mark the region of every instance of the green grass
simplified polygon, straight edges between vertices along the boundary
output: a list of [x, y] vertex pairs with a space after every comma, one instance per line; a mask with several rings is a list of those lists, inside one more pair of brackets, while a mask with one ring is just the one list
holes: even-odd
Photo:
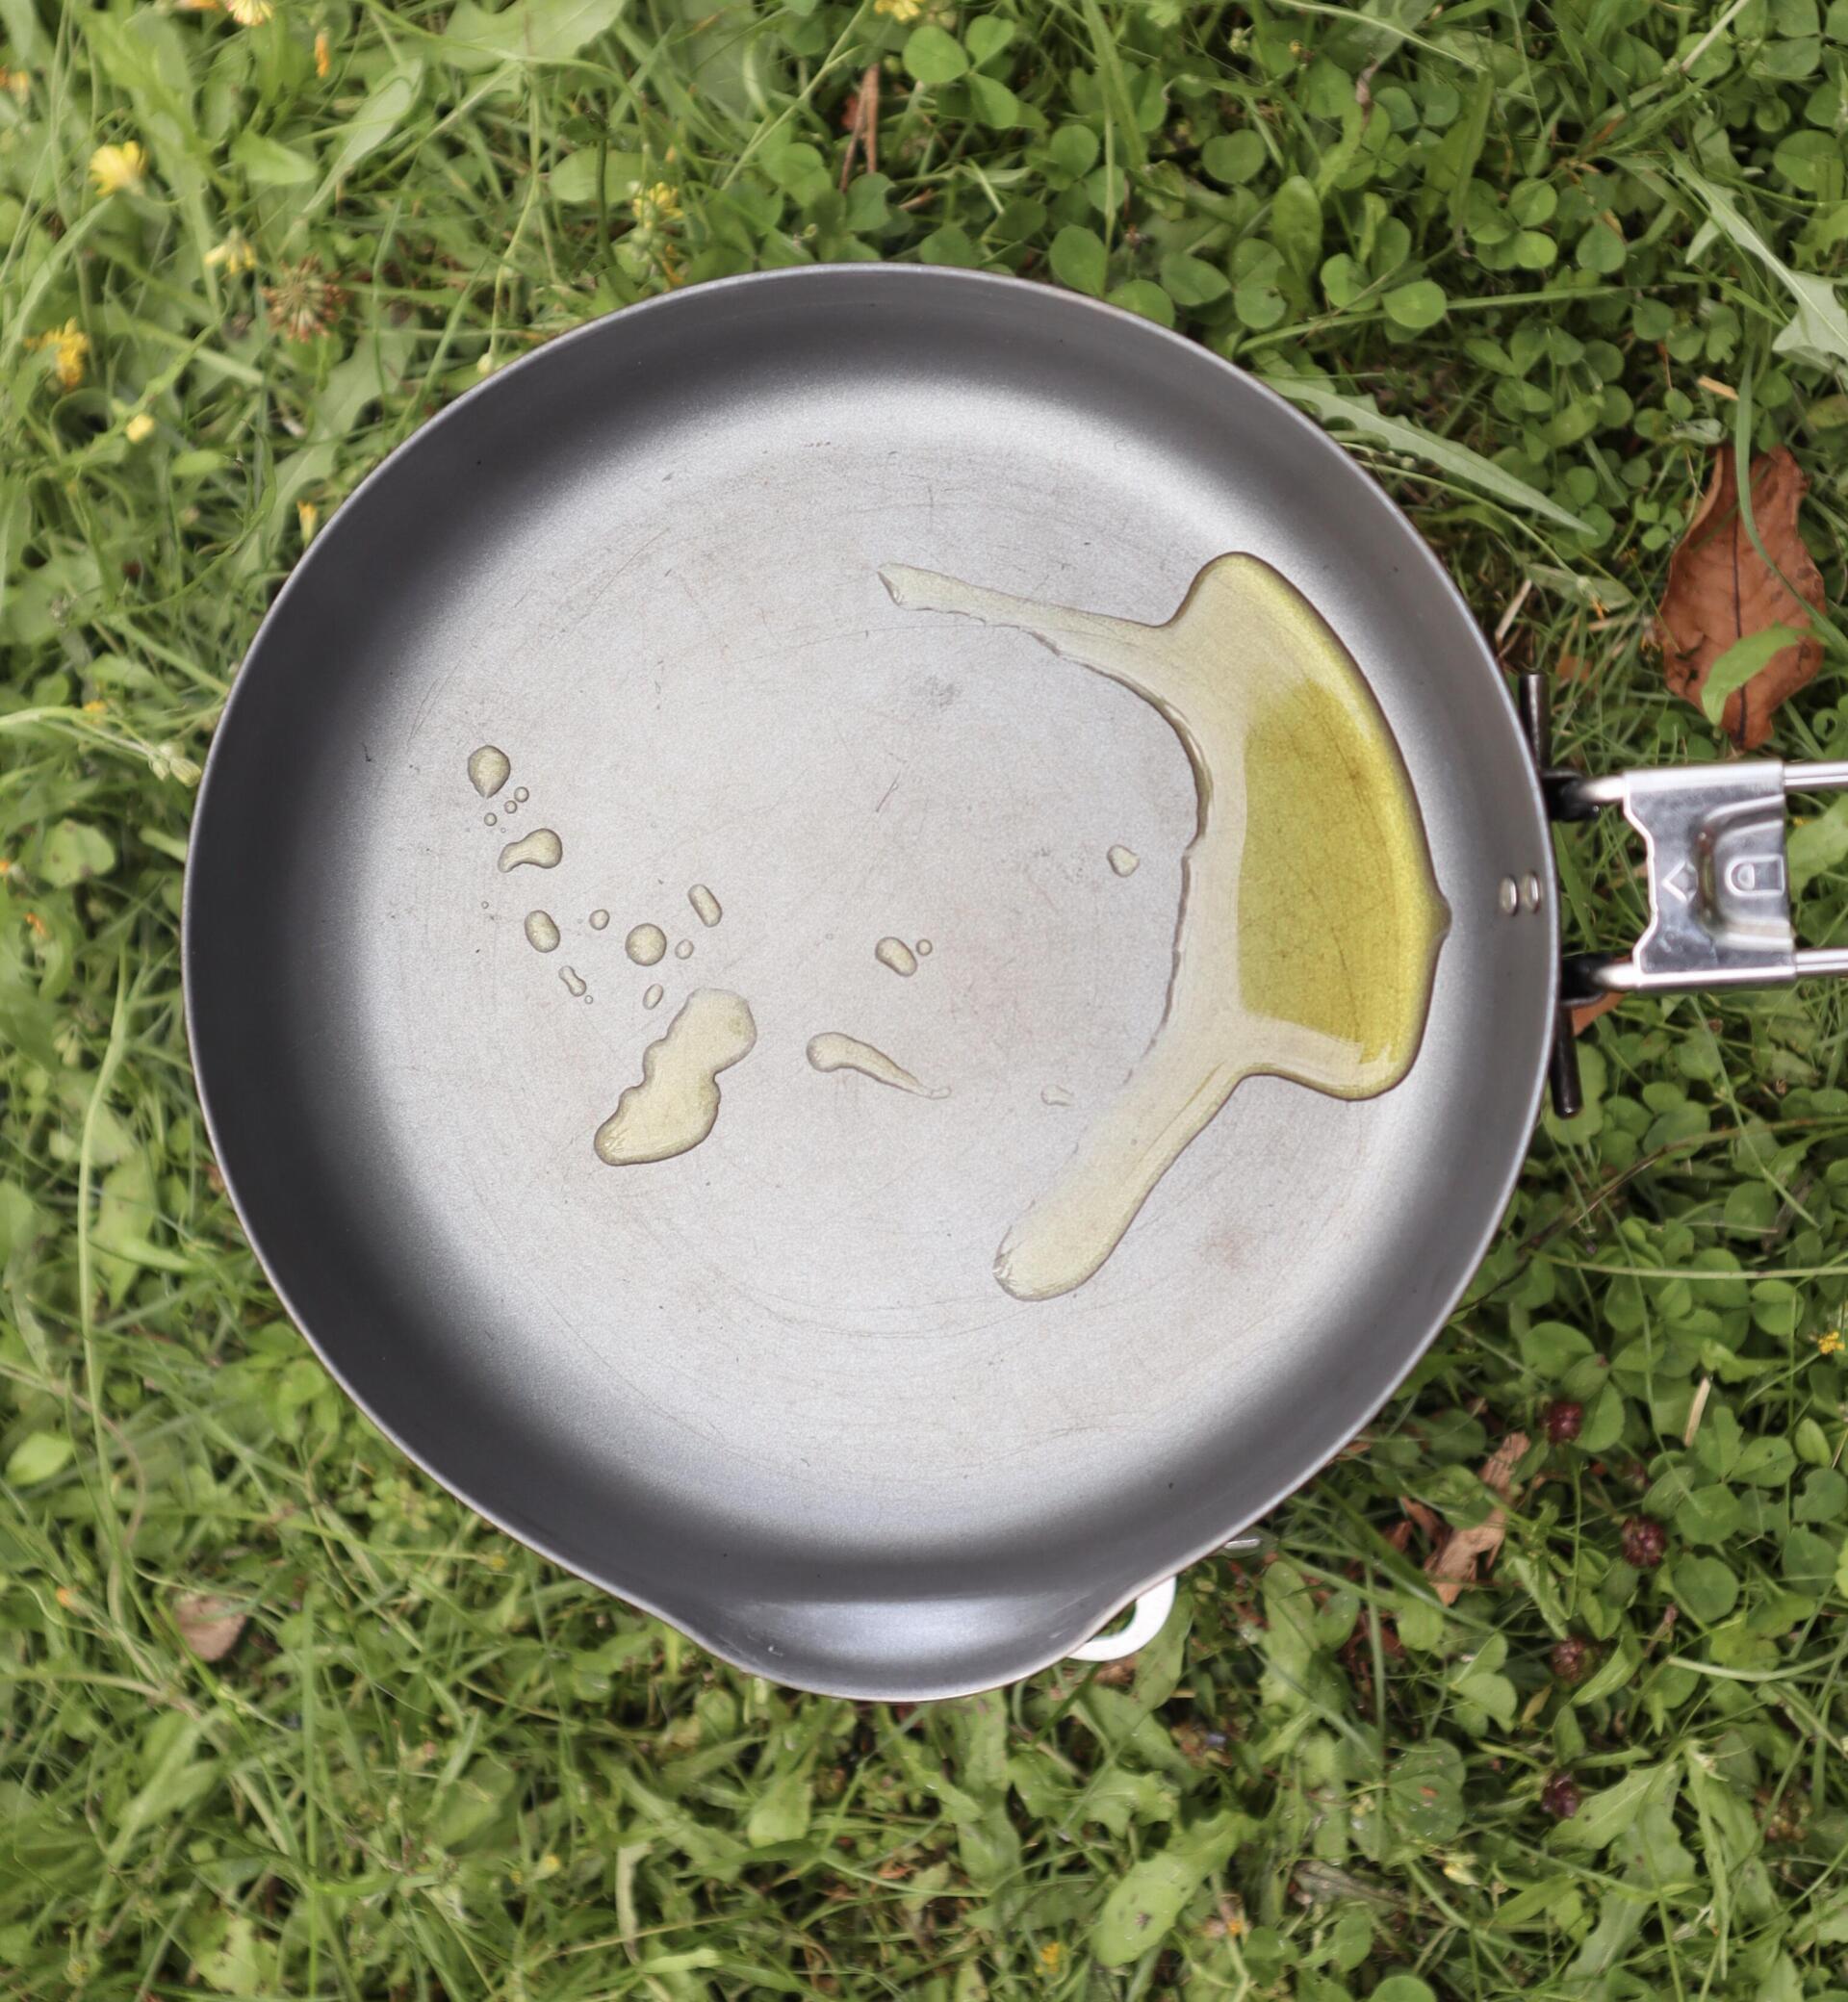
[[[1848, 1], [1279, 4], [1005, 0], [987, 10], [526, 0], [509, 12], [283, 0], [274, 19], [0, 0], [0, 1994], [116, 1997], [1282, 1996], [1796, 1998], [1848, 1990], [1846, 1353], [1831, 1339], [1848, 1285], [1848, 1045], [1832, 989], [1630, 1005], [1592, 1033], [1585, 1115], [1546, 1128], [1474, 1297], [1357, 1448], [1273, 1517], [1265, 1554], [1201, 1566], [1133, 1678], [1066, 1669], [982, 1701], [906, 1710], [794, 1697], [736, 1674], [482, 1527], [402, 1462], [343, 1400], [268, 1295], [218, 1187], [190, 1091], [174, 938], [192, 785], [242, 650], [318, 518], [444, 399], [553, 333], [674, 283], [809, 259], [920, 258], [1018, 270], [1114, 296], [1290, 385], [1408, 504], [1512, 665], [1557, 669], [1562, 748], [1597, 768], [1722, 752], [1646, 651], [1650, 609], [1714, 447], [1790, 445], [1813, 482], [1805, 526], [1836, 600], [1848, 543], [1848, 323], [1832, 285], [1848, 258]], [[1536, 1439], [1494, 1578], [1440, 1606], [1401, 1502], [1466, 1525], [1487, 1506], [1474, 1469], [1514, 1428]], [[1604, 829], [1564, 842], [1568, 902], [1588, 938], [1617, 943], [1641, 917], [1634, 854]], [[1825, 812], [1798, 839], [1806, 936], [1848, 936], [1848, 815]], [[1848, 747], [1848, 678], [1838, 650], [1778, 728], [1785, 756]], [[211, 1666], [181, 1645], [175, 1603], [200, 1592], [249, 1616], [239, 1645]], [[848, 96], [877, 64], [879, 174], [846, 164]], [[145, 147], [141, 185], [97, 192], [93, 151]], [[1626, 1562], [1626, 1523], [1661, 1524], [1665, 1562]], [[1546, 1443], [1557, 1400], [1584, 1407], [1576, 1443]], [[1540, 1797], [1563, 1774], [1582, 1804], [1557, 1823]]]

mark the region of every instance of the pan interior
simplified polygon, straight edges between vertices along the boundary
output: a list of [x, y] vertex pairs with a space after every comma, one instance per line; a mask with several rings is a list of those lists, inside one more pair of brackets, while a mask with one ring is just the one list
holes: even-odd
[[[574, 335], [433, 424], [342, 509], [264, 629], [221, 731], [194, 840], [188, 960], [196, 1053], [222, 1164], [271, 1275], [343, 1380], [433, 1471], [521, 1535], [783, 1680], [876, 1694], [977, 1685], [1042, 1661], [1121, 1598], [1262, 1508], [1348, 1437], [1402, 1373], [1474, 1266], [1525, 1142], [1543, 1049], [1554, 931], [1543, 829], [1505, 701], [1468, 618], [1402, 521], [1325, 440], [1206, 356], [1109, 312], [1029, 288], [924, 272], [837, 270], [707, 288]], [[1255, 553], [1302, 591], [1362, 667], [1407, 763], [1450, 918], [1422, 1048], [1403, 1084], [1348, 1103], [1270, 1077], [1247, 1081], [1168, 1172], [1094, 1277], [1053, 1299], [1015, 1299], [995, 1281], [994, 1249], [1146, 1047], [1163, 1012], [1195, 791], [1179, 741], [1147, 703], [1014, 632], [895, 604], [880, 567], [908, 564], [1046, 602], [1159, 623], [1214, 556]], [[743, 997], [756, 1042], [722, 1075], [710, 1135], [673, 1158], [611, 1168], [592, 1143], [671, 1020], [700, 988]], [[863, 1040], [938, 1097], [808, 1061], [820, 1034]], [[556, 866], [498, 865], [508, 843], [554, 833]], [[505, 784], [480, 796], [468, 760], [483, 745], [505, 753]], [[1539, 912], [1502, 913], [1502, 884], [1548, 883]], [[625, 940], [652, 924], [667, 949], [637, 964]]]

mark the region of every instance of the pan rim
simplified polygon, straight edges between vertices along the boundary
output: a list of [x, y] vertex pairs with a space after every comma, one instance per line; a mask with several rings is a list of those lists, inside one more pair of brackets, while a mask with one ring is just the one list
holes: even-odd
[[[421, 444], [519, 372], [539, 368], [566, 346], [608, 338], [612, 325], [635, 316], [684, 311], [687, 299], [807, 287], [828, 280], [946, 291], [960, 286], [1036, 298], [1036, 311], [1102, 317], [1134, 340], [1165, 343], [1245, 396], [1253, 393], [1284, 418], [1334, 478], [1365, 481], [1373, 501], [1389, 511], [1427, 582], [1461, 617], [1485, 671], [1501, 682], [1511, 733], [1519, 728], [1501, 670], [1466, 600], [1404, 509], [1330, 434], [1258, 377], [1187, 337], [1104, 300], [1004, 273], [900, 264], [827, 264], [741, 273], [654, 296], [568, 330], [470, 388], [394, 447], [351, 490], [349, 503], [393, 471]], [[548, 1535], [475, 1499], [464, 1471], [449, 1473], [405, 1441], [311, 1326], [273, 1264], [232, 1166], [222, 1156], [210, 1053], [201, 1048], [194, 999], [202, 949], [190, 860], [180, 912], [183, 1009], [193, 1081], [206, 1134], [240, 1228], [279, 1303], [335, 1382], [393, 1445], [447, 1492], [495, 1527], [606, 1593], [671, 1625], [732, 1666], [820, 1694], [888, 1701], [921, 1701], [962, 1696], [997, 1685], [994, 1675], [917, 1674], [907, 1680], [882, 1677], [879, 1688], [821, 1671], [790, 1674], [791, 1663], [774, 1652], [750, 1652], [736, 1631], [716, 1635], [712, 1620], [671, 1604], [671, 1594], [637, 1589], [617, 1578], [610, 1563], [563, 1554]], [[1075, 1600], [1051, 1639], [1024, 1629], [1003, 1666], [1002, 1682], [1036, 1675], [1117, 1616], [1132, 1601], [1211, 1554], [1323, 1471], [1339, 1445], [1390, 1400], [1440, 1334], [1491, 1247], [1526, 1162], [1527, 1142], [1507, 1152], [1485, 1225], [1464, 1242], [1469, 1255], [1460, 1279], [1431, 1296], [1428, 1331], [1391, 1372], [1384, 1390], [1352, 1411], [1337, 1395], [1327, 1405], [1329, 1448], [1205, 1539], [1192, 1538], [1160, 1563]], [[250, 639], [217, 721], [194, 805], [191, 838], [210, 840], [209, 811], [229, 725], [268, 638], [287, 619], [293, 596], [312, 564], [337, 562], [345, 504], [288, 575]], [[1548, 1020], [1556, 1005], [1559, 959], [1557, 898], [1544, 900]], [[1545, 1085], [1547, 1044], [1540, 1040], [1530, 1051], [1522, 1133], [1531, 1136]], [[1524, 760], [1529, 803], [1542, 828], [1548, 824], [1539, 781]]]

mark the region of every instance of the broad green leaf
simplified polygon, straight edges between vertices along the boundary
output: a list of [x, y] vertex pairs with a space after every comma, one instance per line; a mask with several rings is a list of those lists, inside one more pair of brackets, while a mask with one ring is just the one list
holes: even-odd
[[1589, 525], [1505, 470], [1461, 445], [1401, 420], [1382, 414], [1368, 398], [1337, 391], [1325, 382], [1294, 376], [1266, 376], [1270, 385], [1291, 399], [1306, 406], [1326, 423], [1348, 426], [1371, 442], [1416, 457], [1463, 483], [1474, 486], [1512, 506], [1578, 532], [1589, 532]]
[[1323, 229], [1322, 206], [1312, 182], [1299, 174], [1284, 180], [1273, 198], [1267, 235], [1297, 276], [1307, 279], [1314, 274], [1320, 262]]
[[198, 1979], [218, 1992], [238, 1996], [251, 1996], [265, 1986], [261, 1965], [265, 1950], [251, 1919], [240, 1913], [219, 1913], [192, 1950], [192, 1959]]
[[1797, 821], [1788, 831], [1786, 853], [1792, 890], [1800, 892], [1819, 876], [1839, 868], [1848, 859], [1848, 794], [1836, 797], [1822, 813]]
[[1396, 324], [1409, 331], [1418, 332], [1426, 330], [1440, 321], [1449, 310], [1445, 290], [1429, 279], [1420, 279], [1396, 288], [1386, 293], [1381, 302], [1386, 315]]
[[941, 27], [926, 22], [915, 28], [906, 41], [902, 56], [905, 68], [917, 81], [928, 86], [939, 86], [951, 83], [963, 75], [969, 66], [969, 57], [960, 42]]
[[1600, 1850], [1606, 1847], [1634, 1824], [1653, 1789], [1660, 1785], [1667, 1767], [1656, 1764], [1639, 1766], [1610, 1786], [1585, 1796], [1576, 1815], [1558, 1824], [1553, 1839], [1567, 1845]]
[[609, 29], [623, 13], [628, 0], [521, 0], [493, 13], [474, 0], [457, 0], [442, 38], [441, 50], [448, 63], [466, 69], [486, 69], [506, 62], [559, 63], [573, 58], [586, 44]]
[[811, 1817], [813, 1799], [810, 1772], [806, 1764], [779, 1775], [756, 1799], [746, 1824], [746, 1838], [754, 1849], [778, 1843], [800, 1840], [808, 1832]]
[[1173, 304], [1161, 287], [1146, 280], [1134, 279], [1117, 286], [1107, 295], [1108, 302], [1137, 313], [1165, 326], [1172, 327], [1175, 318]]
[[996, 131], [1013, 129], [1025, 122], [1025, 112], [1020, 100], [1005, 83], [986, 75], [971, 73], [965, 82], [977, 113], [984, 124]]
[[72, 1443], [65, 1434], [36, 1430], [28, 1433], [11, 1452], [6, 1466], [6, 1480], [13, 1486], [25, 1486], [48, 1479], [70, 1463], [73, 1456]]
[[232, 143], [229, 154], [253, 185], [274, 187], [295, 185], [314, 180], [318, 169], [313, 156], [246, 128]]
[[1779, 653], [1804, 639], [1806, 631], [1779, 623], [1744, 636], [1729, 647], [1713, 661], [1702, 689], [1701, 706], [1709, 723], [1719, 726], [1729, 697], [1764, 669]]
[[1054, 275], [1066, 287], [1094, 295], [1101, 295], [1105, 288], [1108, 259], [1104, 244], [1095, 232], [1075, 224], [1067, 224], [1057, 233], [1050, 247], [1049, 260]]
[[1090, 1945], [1096, 1960], [1104, 1966], [1121, 1966], [1161, 1943], [1191, 1898], [1210, 1874], [1223, 1866], [1250, 1826], [1244, 1815], [1229, 1810], [1172, 1835], [1165, 1848], [1131, 1866], [1116, 1884], [1091, 1929]]
[[998, 14], [982, 14], [969, 21], [964, 32], [964, 38], [971, 59], [978, 64], [985, 64], [1007, 48], [1017, 34], [1016, 24]]
[[[599, 198], [598, 176], [598, 150], [592, 145], [575, 150], [551, 170], [547, 183], [555, 199], [567, 205], [595, 204]], [[641, 184], [647, 164], [645, 155], [638, 151], [609, 151], [603, 155], [603, 198], [613, 206], [628, 200]]]
[[1254, 131], [1247, 129], [1232, 133], [1217, 135], [1208, 141], [1202, 150], [1201, 161], [1207, 174], [1226, 186], [1241, 186], [1251, 180], [1265, 165], [1268, 154], [1263, 139]]
[[418, 84], [416, 77], [399, 72], [377, 85], [343, 125], [341, 142], [328, 165], [323, 181], [308, 204], [310, 213], [323, 204], [346, 176], [393, 134], [416, 99]]
[[1739, 211], [1729, 192], [1698, 172], [1682, 160], [1672, 167], [1676, 177], [1698, 199], [1708, 221], [1758, 261], [1780, 282], [1795, 303], [1793, 315], [1773, 342], [1774, 351], [1792, 354], [1826, 370], [1841, 371], [1848, 362], [1848, 318], [1835, 285], [1826, 278], [1797, 273], [1776, 254]]
[[45, 836], [38, 862], [38, 873], [52, 886], [65, 888], [85, 880], [109, 874], [116, 865], [116, 854], [109, 838], [99, 828], [67, 818], [56, 824]]
[[1704, 1624], [1712, 1625], [1729, 1616], [1737, 1603], [1740, 1585], [1732, 1569], [1717, 1557], [1688, 1556], [1679, 1559], [1672, 1568], [1669, 1582], [1677, 1600], [1687, 1612]]
[[1176, 252], [1163, 257], [1160, 268], [1161, 285], [1174, 301], [1184, 307], [1195, 307], [1211, 303], [1224, 296], [1230, 288], [1229, 280], [1219, 267], [1196, 256]]

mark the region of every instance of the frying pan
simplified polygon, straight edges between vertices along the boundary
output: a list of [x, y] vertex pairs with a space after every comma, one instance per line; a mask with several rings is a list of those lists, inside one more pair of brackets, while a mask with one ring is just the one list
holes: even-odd
[[[632, 308], [552, 342], [436, 417], [357, 488], [294, 572], [259, 631], [217, 732], [191, 843], [184, 944], [190, 1037], [217, 1158], [246, 1232], [289, 1311], [347, 1391], [421, 1466], [502, 1528], [752, 1672], [821, 1692], [913, 1699], [993, 1687], [1070, 1653], [1140, 1594], [1139, 1639], [1162, 1611], [1164, 1581], [1252, 1523], [1353, 1436], [1428, 1344], [1482, 1257], [1523, 1160], [1553, 1045], [1562, 986], [1548, 813], [1634, 803], [1621, 782], [1551, 779], [1467, 608], [1407, 522], [1340, 449], [1250, 377], [1142, 320], [1071, 295], [960, 270], [846, 266], [722, 280]], [[1396, 1088], [1360, 1099], [1253, 1074], [1178, 1154], [1090, 1277], [1039, 1298], [997, 1283], [996, 1243], [1069, 1162], [1165, 1022], [1200, 792], [1175, 723], [1137, 691], [1005, 624], [918, 607], [880, 573], [927, 574], [1147, 628], [1170, 619], [1206, 565], [1234, 552], [1269, 565], [1347, 650], [1403, 764], [1448, 919], [1414, 1061]], [[599, 1151], [625, 1093], [664, 1068], [666, 1112], [706, 1131], [679, 1151], [647, 1132]], [[1640, 952], [1575, 968], [1578, 986], [1667, 980]], [[917, 1090], [810, 1051], [836, 1034], [890, 1060]], [[1728, 800], [1730, 840], [1770, 842], [1769, 813]]]

